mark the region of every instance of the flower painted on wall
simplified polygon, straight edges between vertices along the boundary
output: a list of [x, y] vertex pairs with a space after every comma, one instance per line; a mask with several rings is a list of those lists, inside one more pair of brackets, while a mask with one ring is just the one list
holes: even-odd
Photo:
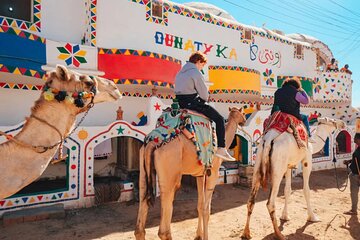
[[322, 88], [321, 89], [321, 84], [319, 79], [320, 78], [316, 77], [314, 79], [314, 83], [313, 81], [314, 85], [313, 88], [315, 93], [320, 93], [320, 91]]
[[64, 60], [67, 65], [67, 66], [72, 65], [76, 67], [78, 67], [83, 63], [87, 63], [86, 58], [85, 60], [86, 51], [84, 50], [80, 50], [80, 49], [79, 45], [72, 45], [68, 43], [63, 47], [57, 47], [60, 53], [58, 57], [59, 59]]
[[263, 71], [264, 80], [266, 83], [266, 85], [271, 86], [273, 85], [274, 81], [274, 74], [271, 69], [266, 69], [264, 73]]

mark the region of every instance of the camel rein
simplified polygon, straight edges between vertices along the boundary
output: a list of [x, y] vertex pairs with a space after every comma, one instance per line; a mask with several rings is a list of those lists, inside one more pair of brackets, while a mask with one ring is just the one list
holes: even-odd
[[[78, 123], [67, 136], [62, 136], [61, 132], [53, 125], [41, 118], [40, 118], [33, 114], [32, 113], [28, 119], [27, 117], [28, 122], [29, 118], [33, 118], [42, 123], [46, 125], [47, 125], [53, 129], [58, 133], [60, 137], [60, 141], [59, 141], [52, 145], [48, 146], [36, 146], [29, 144], [26, 143], [17, 139], [13, 136], [10, 134], [5, 133], [7, 132], [0, 131], [0, 136], [5, 136], [7, 140], [12, 141], [21, 146], [25, 147], [30, 148], [36, 152], [41, 154], [55, 147], [59, 146], [59, 158], [56, 160], [54, 160], [50, 163], [54, 164], [61, 161], [66, 160], [64, 159], [68, 156], [63, 157], [63, 153], [62, 153], [64, 141], [71, 136], [84, 120], [86, 116], [87, 116], [89, 111], [94, 105], [93, 101], [95, 97], [92, 97], [91, 100], [86, 107], [86, 110], [83, 117], [82, 117]], [[82, 112], [84, 111], [79, 111]]]

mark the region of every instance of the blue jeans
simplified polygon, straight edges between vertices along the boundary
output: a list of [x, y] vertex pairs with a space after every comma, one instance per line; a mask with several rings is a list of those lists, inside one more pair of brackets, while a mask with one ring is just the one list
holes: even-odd
[[301, 117], [303, 122], [305, 126], [309, 137], [311, 137], [310, 126], [307, 115], [303, 114], [301, 114]]

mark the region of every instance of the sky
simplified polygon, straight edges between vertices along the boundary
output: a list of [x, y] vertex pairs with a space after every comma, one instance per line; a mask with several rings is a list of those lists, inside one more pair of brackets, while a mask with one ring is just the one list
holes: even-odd
[[[334, 56], [339, 61], [339, 68], [343, 67], [345, 64], [349, 64], [349, 69], [353, 72], [352, 77], [353, 81], [352, 92], [352, 107], [360, 107], [360, 0], [319, 0], [315, 1], [307, 0], [201, 0], [197, 2], [209, 3], [223, 9], [234, 17], [239, 22], [248, 25], [260, 27], [264, 26], [268, 29], [277, 29], [282, 31], [286, 34], [295, 33], [299, 33], [311, 36], [316, 38], [328, 45]], [[195, 2], [186, 0], [171, 0], [174, 2], [180, 3]]]

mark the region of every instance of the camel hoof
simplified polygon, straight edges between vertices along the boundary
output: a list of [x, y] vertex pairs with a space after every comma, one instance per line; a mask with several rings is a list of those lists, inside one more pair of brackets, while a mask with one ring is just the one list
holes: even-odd
[[250, 240], [251, 238], [250, 234], [247, 234], [243, 233], [241, 237], [242, 240]]
[[308, 217], [307, 221], [312, 222], [320, 222], [321, 221], [320, 218], [315, 215], [314, 216], [310, 217], [312, 216]]
[[198, 236], [193, 239], [195, 240], [202, 240], [202, 237]]

